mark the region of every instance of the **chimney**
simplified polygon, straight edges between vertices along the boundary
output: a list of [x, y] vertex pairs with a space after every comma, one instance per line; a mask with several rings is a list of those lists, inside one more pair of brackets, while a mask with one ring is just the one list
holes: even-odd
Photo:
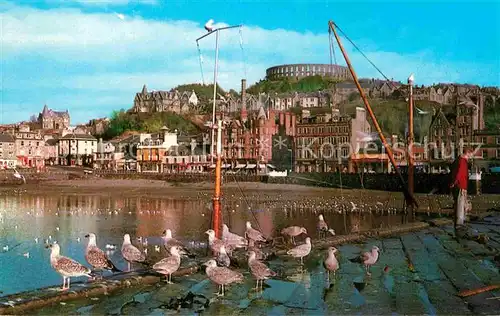
[[246, 79], [242, 79], [241, 82], [241, 98], [242, 106], [245, 106], [246, 108]]

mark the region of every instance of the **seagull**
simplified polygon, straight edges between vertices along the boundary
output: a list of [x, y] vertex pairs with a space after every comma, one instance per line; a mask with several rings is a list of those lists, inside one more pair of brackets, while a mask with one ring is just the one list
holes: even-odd
[[312, 248], [311, 241], [310, 237], [307, 237], [304, 244], [299, 245], [289, 250], [288, 250], [287, 254], [292, 256], [296, 258], [300, 258], [301, 261], [301, 265], [303, 265], [303, 257], [307, 256], [310, 252]]
[[219, 250], [216, 261], [220, 266], [229, 267], [230, 263], [230, 259], [227, 253], [224, 245], [221, 245], [219, 249]]
[[209, 19], [211, 20], [207, 21], [205, 25], [204, 24], [204, 28], [208, 31], [206, 32], [211, 32], [213, 31], [213, 27], [214, 21], [213, 19]]
[[303, 233], [307, 235], [307, 231], [306, 228], [297, 226], [291, 226], [281, 230], [281, 234], [284, 235], [290, 236], [293, 244], [295, 245], [295, 242], [294, 237], [298, 236]]
[[215, 231], [211, 229], [210, 229], [205, 232], [208, 236], [209, 242], [210, 247], [214, 254], [218, 255], [220, 251], [221, 246], [224, 246], [226, 251], [230, 253], [232, 253], [233, 247], [222, 240], [219, 239], [215, 237]]
[[84, 236], [88, 239], [88, 243], [85, 252], [85, 258], [88, 263], [96, 270], [109, 270], [113, 272], [122, 272], [116, 268], [114, 264], [113, 264], [102, 250], [97, 246], [96, 241], [96, 236], [94, 233], [90, 233]]
[[115, 11], [115, 15], [121, 20], [125, 20], [125, 15], [120, 13], [116, 13]]
[[353, 211], [358, 210], [357, 205], [353, 202], [352, 201], [350, 202], [352, 206], [351, 212], [355, 212]]
[[323, 215], [321, 213], [318, 217], [318, 222], [317, 226], [318, 232], [320, 237], [324, 235], [328, 230], [328, 226], [324, 219]]
[[[234, 271], [225, 267], [218, 267], [215, 260], [212, 259], [204, 263], [206, 267], [206, 273], [209, 279], [213, 282], [220, 286], [219, 291], [217, 294], [219, 296], [224, 296], [224, 286], [233, 283], [241, 283], [244, 281], [244, 277], [240, 272]], [[220, 290], [223, 290], [221, 295]]]
[[[60, 245], [56, 244], [49, 244], [45, 247], [51, 249], [50, 261], [51, 265], [57, 272], [63, 276], [63, 282], [62, 291], [70, 289], [70, 278], [73, 277], [86, 276], [90, 278], [92, 277], [90, 269], [84, 266], [78, 262], [70, 258], [60, 255]], [[67, 280], [67, 287], [66, 284], [66, 278]]]
[[333, 272], [335, 277], [336, 272], [339, 268], [339, 263], [335, 255], [338, 251], [335, 247], [330, 247], [328, 250], [328, 255], [326, 259], [324, 260], [323, 264], [328, 273], [327, 275], [329, 281], [330, 276], [330, 272]]
[[231, 232], [230, 232], [228, 227], [225, 223], [223, 226], [223, 230], [222, 235], [223, 241], [230, 245], [235, 247], [236, 248], [241, 248], [246, 247], [248, 243], [246, 239], [245, 238]]
[[348, 259], [352, 262], [357, 263], [362, 263], [364, 264], [367, 275], [372, 275], [369, 271], [369, 267], [373, 265], [378, 261], [379, 253], [380, 249], [376, 246], [373, 246], [370, 252], [366, 252], [359, 256], [353, 259]]
[[18, 169], [14, 169], [14, 173], [13, 176], [18, 179], [22, 179], [24, 184], [26, 184], [26, 180], [24, 176], [25, 175], [20, 174], [17, 170]]
[[248, 265], [250, 269], [252, 274], [256, 279], [257, 280], [256, 287], [255, 289], [258, 290], [259, 286], [259, 280], [260, 282], [261, 288], [262, 290], [263, 284], [263, 280], [267, 279], [270, 277], [276, 276], [277, 274], [256, 258], [256, 253], [253, 251], [249, 251], [248, 254]]
[[152, 268], [159, 273], [166, 275], [166, 279], [168, 284], [172, 284], [171, 279], [171, 274], [179, 269], [181, 261], [181, 255], [187, 254], [186, 253], [181, 246], [172, 246], [170, 249], [171, 256], [165, 258], [154, 264]]
[[423, 115], [430, 113], [428, 111], [424, 111], [415, 106], [416, 109], [418, 114]]
[[123, 244], [121, 250], [123, 258], [127, 261], [128, 265], [128, 271], [130, 271], [131, 263], [136, 262], [140, 263], [145, 264], [147, 265], [146, 258], [145, 254], [141, 252], [141, 251], [131, 244], [130, 238], [130, 234], [125, 234], [124, 237]]
[[246, 223], [246, 228], [245, 237], [250, 240], [256, 242], [266, 242], [266, 240], [261, 232], [260, 232], [252, 227], [250, 222], [248, 220]]
[[186, 248], [183, 244], [183, 243], [172, 237], [172, 233], [170, 229], [166, 229], [163, 233], [162, 239], [164, 242], [164, 246], [167, 253], [170, 253], [170, 248], [174, 246], [179, 246], [182, 251], [187, 253], [185, 254], [191, 257], [195, 256], [191, 254]]

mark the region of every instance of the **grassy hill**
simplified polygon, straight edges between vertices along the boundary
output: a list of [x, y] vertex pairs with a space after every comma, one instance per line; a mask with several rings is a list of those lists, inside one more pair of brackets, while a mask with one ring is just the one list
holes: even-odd
[[338, 80], [331, 78], [324, 77], [317, 75], [319, 76], [312, 76], [303, 78], [299, 80], [285, 78], [277, 80], [272, 80], [264, 79], [249, 87], [248, 86], [247, 92], [252, 94], [265, 93], [275, 93], [302, 92], [311, 92], [323, 90], [330, 88], [335, 84], [339, 82]]

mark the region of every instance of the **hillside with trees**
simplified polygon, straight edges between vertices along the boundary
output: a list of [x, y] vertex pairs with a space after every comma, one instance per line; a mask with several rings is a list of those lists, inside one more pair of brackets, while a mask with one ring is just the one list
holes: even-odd
[[278, 93], [301, 92], [314, 92], [332, 88], [339, 80], [334, 79], [317, 75], [303, 78], [298, 80], [285, 78], [274, 80], [263, 79], [248, 88], [247, 92], [251, 94], [268, 93]]
[[101, 136], [105, 139], [110, 139], [120, 135], [128, 131], [135, 131], [148, 133], [152, 133], [160, 131], [161, 127], [166, 126], [171, 130], [177, 129], [180, 135], [191, 135], [199, 133], [200, 131], [199, 127], [192, 122], [189, 118], [173, 113], [162, 112], [158, 113], [136, 113], [128, 112], [122, 109], [122, 110], [113, 112], [106, 132]]

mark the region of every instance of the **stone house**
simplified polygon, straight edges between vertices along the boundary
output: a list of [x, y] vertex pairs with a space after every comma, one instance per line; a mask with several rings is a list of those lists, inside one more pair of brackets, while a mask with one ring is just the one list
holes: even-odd
[[16, 155], [18, 162], [19, 166], [27, 167], [42, 168], [44, 167], [44, 160], [45, 142], [42, 135], [40, 131], [31, 131], [29, 126], [25, 125], [19, 125], [14, 135], [16, 143], [15, 147], [16, 149]]
[[366, 119], [366, 113], [363, 108], [357, 107], [356, 112], [352, 118], [350, 115], [341, 115], [339, 109], [332, 108], [331, 113], [326, 113], [314, 116], [310, 116], [307, 111], [303, 111], [302, 119], [296, 124], [296, 134], [294, 146], [295, 152], [295, 172], [322, 172], [347, 171], [351, 169], [350, 162], [350, 156], [366, 146], [366, 141], [359, 140], [359, 133], [369, 133], [371, 129], [370, 125]]
[[17, 162], [15, 147], [15, 138], [10, 134], [4, 133], [0, 133], [0, 169], [14, 168], [16, 166]]
[[188, 113], [196, 108], [198, 104], [198, 98], [194, 91], [181, 93], [177, 90], [163, 91], [154, 91], [148, 92], [146, 85], [144, 85], [142, 91], [136, 94], [132, 111], [135, 112], [144, 112], [148, 113], [159, 112], [171, 112], [179, 114], [184, 113]]
[[69, 128], [70, 124], [70, 116], [68, 110], [64, 111], [55, 111], [47, 107], [47, 105], [44, 105], [42, 112], [39, 113], [38, 119], [38, 123], [42, 129], [54, 129], [61, 130]]

